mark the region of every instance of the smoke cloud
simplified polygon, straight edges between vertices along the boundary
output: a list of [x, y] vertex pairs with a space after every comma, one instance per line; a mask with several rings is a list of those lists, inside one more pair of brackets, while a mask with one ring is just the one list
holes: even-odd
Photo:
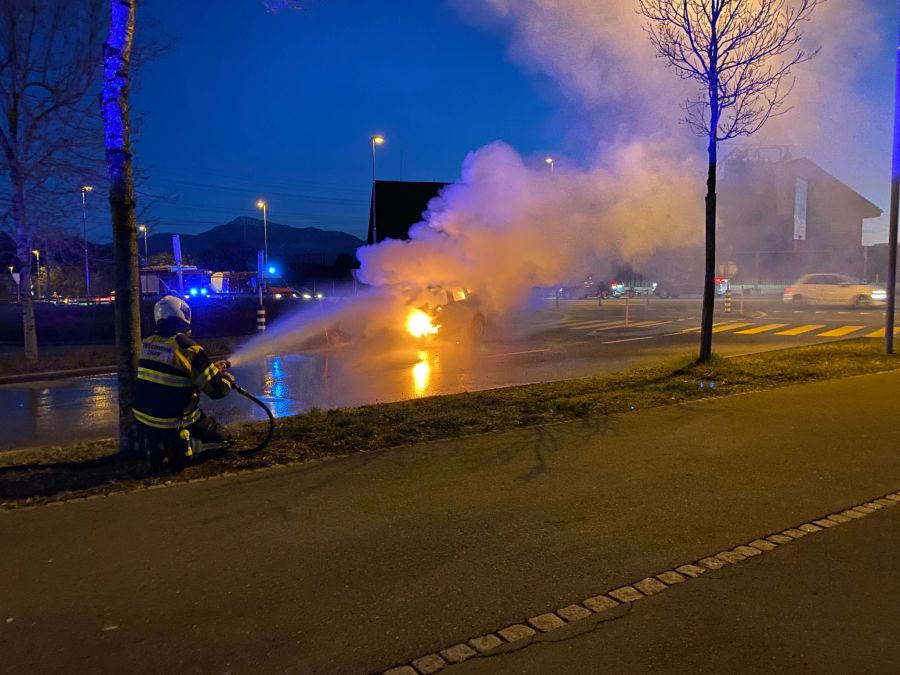
[[429, 287], [473, 289], [499, 314], [524, 304], [533, 288], [580, 280], [589, 272], [596, 271], [597, 260], [614, 257], [629, 260], [666, 248], [700, 241], [702, 196], [693, 179], [702, 168], [664, 143], [630, 143], [611, 153], [610, 165], [586, 171], [559, 167], [552, 174], [542, 160], [531, 165], [507, 145], [497, 142], [468, 155], [460, 178], [430, 204], [424, 221], [411, 229], [409, 241], [388, 241], [359, 250], [361, 280], [369, 284], [396, 288], [412, 299], [424, 295]]
[[[459, 179], [431, 203], [422, 223], [412, 229], [408, 242], [393, 241], [360, 250], [361, 279], [370, 284], [395, 288], [414, 298], [429, 286], [473, 288], [500, 313], [522, 304], [533, 287], [570, 282], [598, 268], [597, 260], [619, 259], [634, 264], [660, 250], [701, 243], [706, 144], [681, 123], [683, 101], [697, 96], [699, 84], [679, 79], [654, 52], [632, 0], [449, 0], [470, 23], [507, 32], [512, 57], [527, 68], [547, 74], [569, 101], [572, 115], [595, 120], [587, 147], [594, 147], [578, 159], [591, 168], [561, 167], [552, 175], [538, 158], [530, 162], [499, 141], [468, 156]], [[832, 157], [837, 169], [848, 169], [847, 157], [857, 153], [864, 127], [859, 121], [873, 115], [872, 102], [854, 92], [857, 78], [879, 52], [878, 14], [870, 4], [828, 2], [817, 10], [804, 30], [804, 49], [822, 48], [818, 58], [795, 68], [796, 85], [789, 102], [795, 109], [771, 120], [765, 131], [745, 143], [790, 145], [795, 156], [807, 155], [827, 166]], [[855, 176], [834, 172], [853, 186]]]

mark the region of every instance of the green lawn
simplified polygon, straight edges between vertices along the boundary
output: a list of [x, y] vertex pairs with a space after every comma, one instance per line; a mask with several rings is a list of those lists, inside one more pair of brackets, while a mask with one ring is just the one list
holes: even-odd
[[[314, 410], [306, 414], [279, 420], [275, 438], [266, 450], [250, 458], [232, 455], [195, 465], [167, 480], [184, 480], [227, 472], [376, 450], [430, 440], [445, 439], [589, 417], [601, 416], [783, 386], [900, 369], [900, 356], [884, 354], [880, 342], [869, 340], [850, 340], [729, 358], [716, 357], [702, 366], [687, 359], [610, 375], [327, 411]], [[117, 461], [114, 441], [101, 441], [82, 445], [0, 453], [0, 501], [16, 503], [64, 498], [83, 494], [123, 490], [132, 486], [166, 480], [149, 476], [144, 463]], [[258, 423], [234, 428], [240, 440], [249, 447], [263, 434], [264, 428]]]

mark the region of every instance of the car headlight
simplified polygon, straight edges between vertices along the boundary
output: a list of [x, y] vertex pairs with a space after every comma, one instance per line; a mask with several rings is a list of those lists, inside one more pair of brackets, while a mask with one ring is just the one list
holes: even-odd
[[870, 297], [874, 300], [885, 300], [887, 296], [886, 290], [877, 289], [871, 292]]

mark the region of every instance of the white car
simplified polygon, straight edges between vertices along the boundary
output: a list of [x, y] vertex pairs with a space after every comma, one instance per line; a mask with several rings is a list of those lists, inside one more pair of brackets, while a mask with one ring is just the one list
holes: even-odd
[[829, 273], [811, 273], [803, 276], [792, 285], [786, 288], [783, 298], [785, 303], [800, 307], [808, 305], [838, 305], [862, 307], [883, 303], [886, 298], [886, 291], [843, 274]]

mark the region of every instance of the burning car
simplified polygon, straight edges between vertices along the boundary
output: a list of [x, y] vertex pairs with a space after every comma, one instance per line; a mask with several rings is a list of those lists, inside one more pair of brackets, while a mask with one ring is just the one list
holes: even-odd
[[433, 301], [423, 306], [411, 309], [408, 315], [406, 325], [407, 332], [416, 338], [423, 339], [439, 334], [452, 340], [462, 340], [479, 341], [483, 338], [487, 323], [485, 315], [482, 311], [480, 301], [467, 289], [431, 289]]

